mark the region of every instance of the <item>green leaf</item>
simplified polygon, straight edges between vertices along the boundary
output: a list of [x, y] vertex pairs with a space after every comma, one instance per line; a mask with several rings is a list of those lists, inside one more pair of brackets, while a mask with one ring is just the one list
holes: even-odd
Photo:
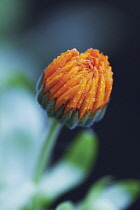
[[67, 153], [64, 157], [64, 160], [80, 168], [85, 171], [88, 171], [94, 164], [96, 160], [98, 148], [97, 136], [95, 134], [92, 130], [85, 130], [81, 132], [76, 136], [76, 137], [73, 142], [73, 143], [69, 148]]
[[20, 184], [16, 186], [10, 186], [1, 191], [0, 196], [0, 209], [3, 210], [41, 210], [42, 207], [44, 207], [44, 205], [49, 203], [49, 200], [44, 199], [44, 198], [40, 191], [39, 190], [38, 185], [35, 184], [31, 181], [27, 181], [25, 182]]
[[60, 204], [59, 205], [56, 209], [57, 210], [74, 210], [74, 207], [72, 203], [70, 202], [64, 202]]
[[111, 184], [111, 178], [112, 177], [109, 176], [105, 177], [96, 182], [91, 188], [88, 193], [86, 197], [83, 202], [82, 207], [81, 206], [80, 210], [90, 210], [92, 206], [96, 200], [101, 195], [104, 190], [109, 184], [110, 182]]
[[8, 75], [7, 76], [5, 80], [1, 82], [3, 83], [1, 84], [0, 85], [0, 89], [3, 91], [5, 91], [11, 88], [22, 88], [32, 92], [33, 94], [34, 92], [34, 84], [29, 75], [26, 75], [28, 74], [24, 72], [24, 73], [21, 71], [15, 71], [13, 72]]
[[50, 198], [51, 199], [53, 200], [57, 198], [66, 192], [72, 189], [84, 181], [90, 171], [92, 166], [93, 166], [96, 159], [98, 146], [97, 139], [96, 135], [92, 132], [87, 130], [79, 133], [72, 143], [68, 149], [66, 153], [58, 163], [49, 170], [47, 172], [42, 178], [41, 182], [40, 183], [40, 190], [46, 199]]
[[[1, 94], [0, 117], [1, 115], [0, 142], [0, 209], [5, 210], [20, 210], [25, 207], [30, 210], [37, 210], [41, 209], [31, 208], [32, 205], [34, 205], [34, 198], [38, 195], [36, 200], [41, 207], [43, 201], [38, 192], [38, 188], [32, 183], [28, 180], [32, 179], [35, 164], [41, 147], [44, 139], [42, 134], [44, 130], [45, 121], [40, 108], [35, 100], [35, 96], [33, 95], [25, 89], [16, 87], [16, 88], [5, 89]], [[45, 128], [46, 134], [49, 127], [46, 123]]]
[[103, 209], [110, 210], [119, 210], [126, 209], [140, 194], [140, 182], [133, 180], [122, 181], [114, 183], [114, 184], [110, 182], [112, 180], [108, 177], [103, 179], [102, 179], [95, 183], [89, 192], [81, 206], [80, 210], [94, 210], [92, 209], [99, 210], [105, 210]]
[[[0, 145], [0, 176], [1, 178], [0, 185], [3, 186], [17, 185], [23, 183], [27, 178], [31, 178], [33, 173], [35, 164], [41, 147], [43, 142], [42, 133], [44, 129], [45, 120], [42, 115], [41, 110], [37, 103], [35, 103], [35, 97], [30, 93], [26, 90], [22, 89], [10, 89], [9, 91], [5, 91], [1, 96], [0, 114], [1, 118]], [[50, 126], [46, 125], [46, 132], [49, 127]]]
[[31, 183], [23, 183], [25, 184], [20, 184], [20, 185], [7, 188], [1, 193], [0, 200], [0, 209], [5, 210], [9, 210], [7, 209], [13, 210], [17, 210], [21, 209], [25, 206], [28, 206], [28, 208], [31, 204], [32, 199], [36, 192], [35, 186]]
[[135, 180], [125, 180], [115, 183], [114, 185], [110, 186], [105, 190], [104, 194], [104, 198], [112, 201], [118, 209], [126, 209], [139, 195], [140, 197], [140, 182]]
[[106, 177], [105, 177], [101, 179], [94, 184], [89, 191], [89, 192], [86, 197], [85, 200], [86, 203], [94, 202], [92, 201], [95, 200], [104, 190], [111, 182], [111, 178], [112, 177], [108, 176]]

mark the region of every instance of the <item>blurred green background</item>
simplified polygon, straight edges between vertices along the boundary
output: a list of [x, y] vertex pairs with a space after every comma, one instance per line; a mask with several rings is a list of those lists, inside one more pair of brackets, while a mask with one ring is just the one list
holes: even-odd
[[[92, 182], [101, 177], [108, 174], [114, 175], [118, 179], [133, 178], [140, 179], [140, 169], [139, 164], [140, 154], [139, 150], [140, 146], [139, 135], [140, 114], [139, 107], [139, 78], [140, 74], [139, 67], [139, 49], [140, 45], [139, 38], [140, 31], [139, 27], [140, 19], [140, 2], [135, 0], [133, 2], [124, 0], [123, 2], [119, 0], [117, 1], [105, 0], [107, 1], [95, 0], [91, 1], [87, 0], [83, 1], [73, 0], [64, 1], [60, 0], [34, 0], [0, 0], [0, 89], [1, 105], [0, 125], [1, 154], [11, 153], [9, 159], [1, 159], [0, 169], [4, 165], [10, 171], [14, 168], [18, 168], [25, 180], [28, 173], [24, 174], [20, 169], [20, 164], [15, 166], [14, 158], [19, 159], [19, 151], [11, 151], [12, 144], [9, 135], [19, 144], [18, 139], [27, 136], [37, 142], [40, 134], [48, 124], [46, 117], [35, 100], [35, 85], [38, 78], [47, 65], [57, 56], [68, 49], [77, 48], [81, 53], [90, 47], [96, 48], [108, 56], [114, 72], [114, 86], [109, 107], [103, 120], [99, 123], [93, 126], [100, 139], [100, 144], [99, 155], [96, 166], [88, 181], [75, 191], [64, 196], [63, 199], [76, 201], [83, 198]], [[60, 136], [55, 149], [53, 157], [54, 163], [63, 152], [73, 137], [79, 130], [79, 127], [73, 131], [64, 128]], [[33, 147], [33, 159], [37, 156], [38, 150], [41, 146], [40, 141], [36, 144], [26, 145], [27, 142], [22, 141], [21, 148], [26, 151], [27, 159], [19, 160], [27, 163], [29, 152], [27, 148]], [[139, 209], [140, 203], [138, 200], [131, 209]], [[32, 160], [29, 160], [28, 167], [34, 167]], [[13, 174], [11, 183], [18, 179]], [[13, 131], [18, 128], [19, 133]], [[4, 181], [0, 181], [0, 185], [3, 185]], [[13, 156], [16, 152], [17, 157]], [[8, 181], [8, 173], [6, 179]]]

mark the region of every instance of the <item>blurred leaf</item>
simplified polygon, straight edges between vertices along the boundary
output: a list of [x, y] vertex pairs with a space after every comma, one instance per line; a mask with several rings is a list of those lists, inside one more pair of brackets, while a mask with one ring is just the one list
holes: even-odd
[[[35, 100], [32, 95], [23, 89], [16, 89], [18, 90], [12, 89], [4, 92], [7, 94], [2, 94], [2, 101], [0, 111], [2, 118], [2, 129], [0, 141], [0, 166], [1, 170], [0, 177], [1, 175], [0, 192], [0, 201], [2, 201], [0, 207], [4, 210], [20, 210], [18, 209], [27, 210], [39, 210], [41, 206], [50, 204], [51, 201], [82, 182], [86, 177], [92, 165], [92, 160], [95, 160], [97, 152], [97, 140], [95, 135], [88, 131], [83, 131], [76, 137], [69, 150], [57, 164], [49, 170], [47, 172], [42, 178], [42, 179], [38, 185], [33, 184], [28, 181], [32, 178], [32, 174], [34, 170], [34, 164], [35, 164], [41, 147], [42, 141], [40, 137], [43, 122], [42, 117], [36, 106]], [[81, 154], [85, 160], [81, 162]], [[85, 149], [90, 151], [89, 153], [85, 153]], [[7, 98], [10, 103], [7, 103]], [[14, 171], [14, 173], [10, 172]]]
[[4, 42], [0, 40], [0, 91], [4, 91], [12, 87], [14, 88], [16, 84], [16, 87], [23, 87], [29, 90], [34, 91], [35, 91], [35, 86], [37, 79], [39, 75], [38, 69], [40, 68], [40, 65], [35, 58], [34, 60], [30, 54], [29, 49], [21, 48], [17, 40], [17, 38], [11, 42]]
[[70, 147], [68, 151], [64, 156], [61, 161], [60, 161], [53, 167], [49, 170], [47, 172], [40, 183], [40, 190], [44, 196], [53, 200], [60, 196], [64, 193], [70, 190], [78, 185], [85, 180], [91, 168], [92, 164], [95, 161], [97, 153], [97, 138], [93, 132], [86, 130], [88, 131], [84, 131], [77, 135]]
[[64, 156], [64, 160], [72, 164], [73, 165], [75, 165], [80, 168], [86, 171], [87, 171], [93, 167], [95, 163], [97, 155], [97, 150], [98, 145], [97, 141], [97, 137], [93, 131], [91, 130], [84, 130], [78, 134], [74, 140], [73, 144], [70, 147], [67, 154]]
[[139, 195], [140, 197], [140, 182], [135, 180], [124, 180], [126, 181], [121, 181], [116, 183], [111, 186], [110, 186], [105, 190], [104, 194], [104, 198], [112, 201], [118, 209], [124, 209], [128, 207]]
[[64, 202], [60, 204], [59, 205], [56, 209], [57, 210], [74, 210], [74, 207], [72, 203], [70, 202]]
[[0, 193], [0, 209], [5, 210], [18, 210], [20, 209], [27, 204], [30, 205], [30, 203], [35, 193], [35, 186], [31, 183], [23, 183], [25, 184], [20, 184], [20, 185], [9, 188], [7, 188], [1, 192]]
[[6, 78], [4, 79], [2, 79], [0, 86], [0, 91], [3, 92], [12, 88], [22, 88], [27, 89], [27, 90], [32, 92], [33, 94], [35, 91], [34, 83], [31, 79], [29, 75], [27, 77], [27, 73], [20, 71], [14, 71], [12, 72], [11, 70], [11, 73], [6, 75]]
[[[43, 116], [41, 112], [42, 111], [36, 102], [34, 96], [26, 90], [22, 89], [11, 89], [6, 91], [1, 95], [0, 116], [1, 116], [0, 121], [0, 178], [1, 176], [0, 186], [4, 185], [4, 186], [8, 185], [9, 187], [12, 185], [20, 183], [20, 184], [28, 178], [32, 176], [35, 164], [41, 147], [43, 142], [43, 138], [41, 138], [44, 127], [45, 122]], [[48, 126], [47, 124], [46, 129], [47, 133]]]
[[42, 208], [44, 205], [49, 203], [49, 200], [44, 199], [38, 188], [38, 185], [35, 184], [31, 181], [27, 181], [23, 183], [22, 183], [17, 186], [16, 185], [12, 187], [8, 187], [1, 191], [0, 192], [0, 209], [3, 210], [41, 210], [41, 206]]
[[14, 87], [22, 87], [26, 89], [31, 90], [33, 92], [34, 92], [34, 88], [35, 89], [33, 81], [29, 78], [30, 77], [25, 74], [25, 73], [17, 71], [18, 72], [16, 72], [12, 75], [11, 76], [8, 80], [7, 83], [7, 88]]
[[[34, 169], [35, 164], [42, 144], [42, 139], [40, 137], [42, 133], [44, 126], [44, 122], [45, 122], [40, 109], [35, 100], [34, 96], [26, 90], [22, 89], [10, 88], [6, 90], [1, 94], [0, 117], [0, 156], [0, 209], [5, 210], [19, 210], [22, 206], [26, 205], [28, 206], [35, 196], [38, 190], [33, 184], [28, 181], [32, 176]], [[46, 126], [46, 133], [48, 126]], [[19, 79], [22, 80], [22, 77]]]
[[95, 200], [97, 199], [104, 190], [111, 182], [111, 178], [112, 177], [109, 176], [105, 177], [96, 182], [91, 188], [88, 193], [84, 201], [84, 206], [86, 206], [90, 205], [91, 202], [91, 205], [94, 201]]
[[136, 199], [139, 194], [140, 196], [140, 182], [132, 180], [118, 182], [114, 184], [111, 184], [110, 180], [111, 179], [107, 177], [98, 181], [91, 189], [88, 194], [86, 198], [81, 206], [80, 210], [94, 210], [92, 209], [99, 210], [120, 210], [125, 209]]

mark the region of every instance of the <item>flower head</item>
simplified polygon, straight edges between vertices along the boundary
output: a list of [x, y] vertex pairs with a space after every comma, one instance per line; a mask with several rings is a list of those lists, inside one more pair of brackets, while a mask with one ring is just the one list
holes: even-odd
[[79, 53], [76, 49], [68, 50], [67, 52], [63, 53], [55, 59], [53, 61], [45, 70], [41, 76], [38, 85], [38, 100], [44, 109], [46, 109], [49, 116], [54, 116], [69, 127], [73, 128], [78, 125], [83, 126], [88, 126], [99, 120], [103, 114], [108, 103], [110, 96], [112, 88], [113, 81], [112, 74], [113, 76], [112, 69], [108, 61], [108, 57], [104, 55], [97, 50], [91, 48], [83, 53]]

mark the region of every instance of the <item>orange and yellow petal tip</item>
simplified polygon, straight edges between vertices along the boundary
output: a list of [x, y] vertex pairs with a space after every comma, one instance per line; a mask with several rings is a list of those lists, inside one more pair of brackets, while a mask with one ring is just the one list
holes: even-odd
[[75, 48], [62, 54], [52, 61], [52, 63], [45, 69], [40, 78], [37, 85], [37, 97], [39, 102], [42, 106], [47, 112], [48, 116], [53, 116], [65, 124], [70, 128], [76, 127], [77, 125], [82, 126], [88, 126], [92, 125], [94, 121], [99, 121], [105, 112], [106, 107], [109, 101], [112, 88], [113, 80], [113, 75], [112, 68], [108, 60], [108, 56], [104, 55], [97, 50], [91, 48], [83, 53], [79, 53]]

